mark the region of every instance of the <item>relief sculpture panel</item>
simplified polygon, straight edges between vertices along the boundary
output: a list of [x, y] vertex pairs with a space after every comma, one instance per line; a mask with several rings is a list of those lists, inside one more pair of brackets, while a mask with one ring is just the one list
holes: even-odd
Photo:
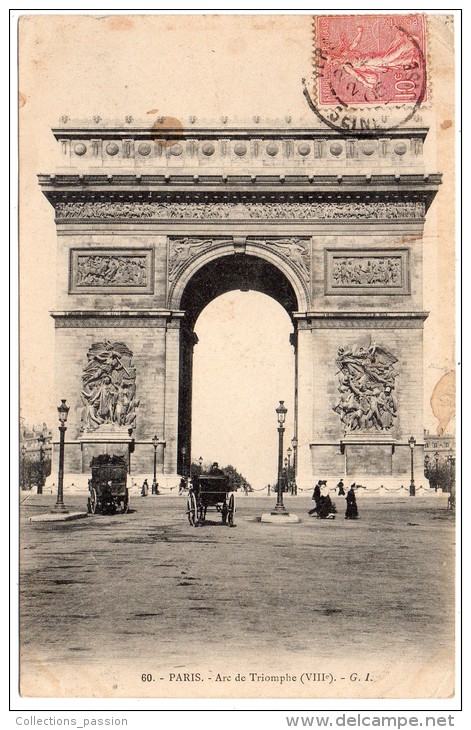
[[258, 240], [254, 240], [253, 243], [271, 248], [273, 250], [284, 258], [288, 259], [291, 265], [295, 267], [306, 282], [309, 280], [310, 270], [310, 247], [307, 239], [296, 237], [289, 237], [287, 238], [269, 238]]
[[93, 431], [103, 426], [108, 429], [114, 429], [135, 427], [136, 413], [139, 403], [136, 399], [136, 371], [132, 361], [133, 354], [124, 343], [120, 342], [111, 343], [106, 340], [92, 345], [87, 354], [87, 364], [83, 370], [81, 395], [82, 401], [82, 431]]
[[405, 249], [365, 250], [351, 249], [353, 250], [325, 250], [325, 270], [326, 294], [331, 295], [391, 294], [405, 295], [410, 293], [409, 278], [409, 251]]
[[70, 285], [69, 290], [71, 294], [124, 293], [153, 293], [153, 261], [151, 249], [141, 249], [137, 251], [132, 249], [72, 249], [70, 253]]
[[184, 268], [187, 263], [201, 253], [215, 244], [224, 242], [219, 239], [208, 238], [201, 238], [184, 237], [180, 238], [173, 238], [169, 240], [168, 267], [168, 276], [169, 282], [173, 282], [180, 271]]
[[397, 358], [384, 347], [369, 338], [355, 345], [339, 348], [336, 362], [339, 381], [338, 389], [340, 396], [333, 409], [339, 416], [346, 432], [390, 431], [397, 414], [397, 400], [395, 394], [395, 382], [397, 374], [394, 368]]

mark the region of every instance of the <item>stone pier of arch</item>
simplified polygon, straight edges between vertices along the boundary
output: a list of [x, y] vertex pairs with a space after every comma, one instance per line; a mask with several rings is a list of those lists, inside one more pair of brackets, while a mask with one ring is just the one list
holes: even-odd
[[[175, 486], [184, 468], [181, 451], [191, 454], [191, 384], [194, 323], [210, 300], [232, 289], [253, 288], [275, 298], [292, 317], [295, 358], [295, 434], [298, 440], [297, 483], [305, 489], [318, 478], [338, 480], [339, 476], [371, 487], [407, 484], [410, 467], [409, 437], [416, 438], [415, 467], [419, 475], [423, 465], [423, 328], [428, 313], [423, 311], [422, 240], [425, 217], [440, 184], [440, 175], [424, 169], [425, 128], [412, 128], [339, 134], [333, 130], [290, 126], [170, 129], [158, 135], [143, 126], [65, 125], [52, 131], [57, 141], [57, 160], [52, 172], [39, 175], [39, 184], [55, 212], [57, 235], [56, 302], [54, 312], [56, 347], [55, 394], [71, 406], [67, 425], [66, 482], [85, 486], [91, 458], [100, 453], [130, 453], [132, 475], [152, 477], [155, 433], [158, 482]], [[364, 379], [370, 377], [363, 361], [369, 347], [374, 361], [375, 406], [363, 399], [363, 415], [348, 410], [348, 400], [362, 404], [349, 369], [363, 368]], [[120, 401], [111, 418], [105, 402], [112, 388]], [[378, 422], [378, 397], [383, 404], [386, 396], [390, 415]]]

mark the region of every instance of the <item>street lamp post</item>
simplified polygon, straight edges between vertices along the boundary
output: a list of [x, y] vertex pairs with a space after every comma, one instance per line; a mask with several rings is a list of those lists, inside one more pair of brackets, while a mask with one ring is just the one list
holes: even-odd
[[182, 474], [185, 479], [187, 475], [186, 464], [187, 447], [185, 446], [184, 445], [181, 449], [182, 459]]
[[43, 494], [44, 476], [44, 449], [45, 437], [43, 433], [38, 436], [39, 450], [39, 462], [40, 466], [39, 475], [39, 481], [37, 487], [37, 494]]
[[298, 440], [296, 436], [294, 436], [291, 441], [293, 449], [293, 481], [294, 495], [297, 495], [297, 454]]
[[63, 485], [64, 463], [64, 444], [66, 427], [65, 425], [70, 408], [66, 404], [66, 400], [62, 398], [61, 404], [58, 408], [60, 426], [59, 427], [60, 438], [59, 449], [58, 483], [58, 488], [56, 504], [51, 511], [54, 513], [68, 513], [68, 511], [64, 504], [63, 497]]
[[135, 440], [132, 436], [133, 432], [133, 428], [129, 428], [128, 431], [129, 438], [128, 451], [128, 473], [131, 474], [131, 454], [134, 453], [135, 447]]
[[424, 459], [424, 475], [429, 481], [430, 475], [429, 467], [430, 465], [430, 460], [429, 455], [426, 455]]
[[411, 464], [411, 477], [409, 491], [409, 496], [415, 496], [416, 492], [415, 490], [414, 473], [414, 450], [416, 443], [415, 439], [412, 435], [409, 439], [410, 454]]
[[275, 508], [275, 513], [282, 513], [286, 512], [283, 501], [283, 486], [282, 482], [283, 460], [283, 443], [284, 425], [287, 409], [284, 405], [284, 401], [280, 401], [278, 407], [276, 410], [279, 426], [278, 427], [279, 440], [278, 449], [278, 466], [277, 489], [277, 500]]
[[454, 473], [455, 462], [455, 458], [453, 455], [449, 455], [447, 458], [450, 468], [450, 491], [453, 489], [454, 485], [455, 478]]
[[153, 464], [153, 480], [151, 490], [152, 495], [158, 495], [156, 476], [157, 454], [158, 437], [155, 434], [152, 439], [153, 449], [154, 447]]
[[201, 455], [198, 460], [199, 468], [199, 473], [202, 474], [203, 461], [203, 457]]
[[435, 490], [436, 492], [438, 488], [438, 484], [439, 464], [439, 456], [438, 452], [434, 452], [435, 466]]
[[291, 478], [291, 458], [292, 450], [290, 446], [287, 450], [287, 469], [288, 485], [288, 489], [290, 489], [291, 493], [292, 495], [293, 493], [293, 481]]

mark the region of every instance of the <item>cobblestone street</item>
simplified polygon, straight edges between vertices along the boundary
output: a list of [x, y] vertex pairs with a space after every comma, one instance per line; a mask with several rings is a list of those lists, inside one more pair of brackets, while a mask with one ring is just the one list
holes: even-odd
[[[73, 522], [31, 523], [29, 517], [48, 511], [54, 502], [52, 495], [32, 495], [22, 502], [20, 545], [21, 575], [20, 589], [22, 685], [23, 695], [88, 696], [258, 696], [263, 697], [446, 696], [452, 693], [454, 610], [454, 515], [446, 509], [446, 496], [358, 498], [360, 521], [344, 520], [344, 500], [337, 497], [338, 519], [326, 522], [306, 515], [312, 504], [308, 495], [286, 498], [287, 508], [301, 517], [301, 524], [281, 526], [259, 523], [256, 518], [274, 507], [275, 498], [236, 495], [235, 527], [222, 526], [218, 513], [208, 511], [206, 526], [193, 528], [187, 522], [184, 496], [132, 497], [130, 514], [111, 516], [97, 515]], [[435, 674], [437, 664], [449, 668], [440, 686], [428, 686], [428, 673]], [[68, 508], [85, 509], [86, 497], [65, 495]], [[252, 678], [249, 673], [278, 677], [277, 681]], [[297, 677], [280, 681], [281, 674]], [[246, 680], [234, 679], [239, 672]]]

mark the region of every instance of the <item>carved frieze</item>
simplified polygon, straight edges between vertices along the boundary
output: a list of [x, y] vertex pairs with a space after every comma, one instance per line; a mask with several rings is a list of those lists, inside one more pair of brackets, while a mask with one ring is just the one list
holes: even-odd
[[395, 294], [406, 294], [410, 293], [409, 280], [409, 251], [405, 249], [362, 250], [354, 249], [329, 249], [325, 251], [326, 263], [326, 293], [342, 295]]
[[251, 219], [329, 220], [362, 219], [387, 220], [392, 219], [421, 219], [426, 215], [425, 203], [421, 201], [367, 202], [247, 202], [243, 203], [225, 202], [187, 202], [90, 201], [86, 202], [57, 202], [56, 207], [57, 220], [110, 219], [132, 220], [136, 219], [155, 220], [168, 220], [179, 219], [190, 220], [215, 219], [228, 220]]
[[397, 374], [394, 368], [397, 358], [386, 349], [368, 336], [354, 346], [350, 345], [339, 349], [336, 361], [339, 380], [338, 389], [340, 396], [333, 409], [339, 416], [346, 432], [390, 431], [397, 414], [397, 402], [395, 392], [395, 382]]
[[70, 293], [82, 294], [113, 293], [153, 293], [153, 261], [151, 249], [100, 249], [72, 249], [70, 253]]
[[81, 416], [82, 430], [89, 431], [94, 431], [103, 426], [107, 428], [134, 427], [136, 418], [136, 410], [140, 403], [136, 399], [136, 371], [132, 362], [133, 354], [123, 342], [112, 343], [106, 340], [92, 345], [87, 354], [87, 363], [83, 370], [81, 395], [83, 408]]

